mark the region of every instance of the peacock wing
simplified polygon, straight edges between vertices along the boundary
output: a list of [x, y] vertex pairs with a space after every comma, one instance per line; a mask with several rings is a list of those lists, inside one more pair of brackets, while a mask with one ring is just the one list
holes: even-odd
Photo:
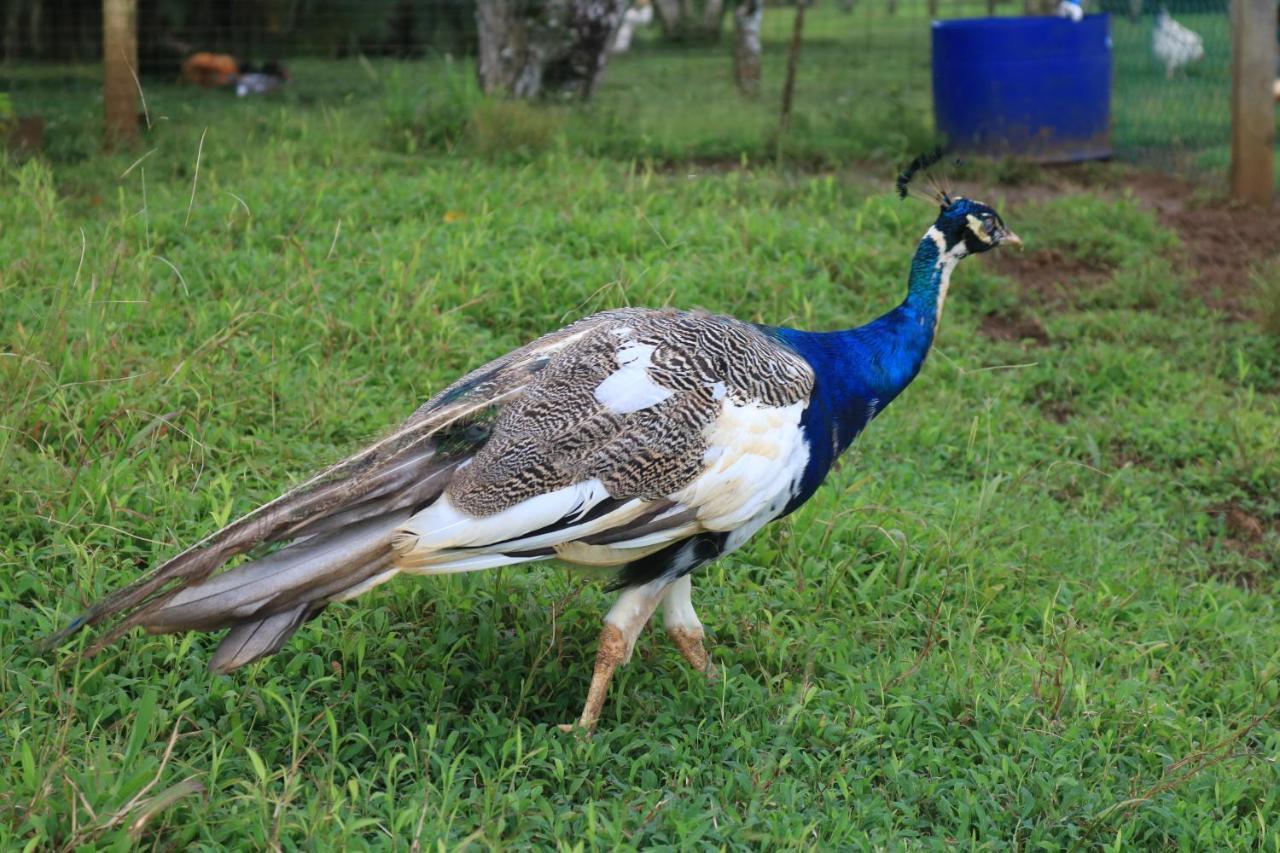
[[524, 392], [496, 415], [488, 441], [452, 476], [443, 497], [405, 523], [395, 542], [401, 567], [431, 573], [472, 569], [554, 554], [568, 561], [601, 566], [622, 563], [703, 530], [730, 530], [753, 521], [797, 476], [804, 444], [798, 425], [815, 383], [812, 369], [803, 358], [758, 328], [730, 318], [692, 312], [634, 310], [614, 313], [553, 355]]

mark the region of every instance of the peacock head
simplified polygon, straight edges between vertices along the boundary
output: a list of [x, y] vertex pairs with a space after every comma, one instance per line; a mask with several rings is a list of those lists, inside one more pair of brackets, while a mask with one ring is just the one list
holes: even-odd
[[[944, 196], [940, 201], [940, 212], [933, 226], [944, 241], [943, 252], [965, 255], [984, 252], [1001, 245], [1022, 246], [1022, 241], [1012, 230], [1007, 227], [998, 213], [988, 205], [961, 197]], [[963, 243], [964, 249], [957, 250]]]
[[939, 205], [940, 212], [927, 236], [937, 242], [942, 254], [955, 260], [966, 255], [984, 252], [1003, 244], [1022, 246], [1022, 240], [1005, 225], [998, 213], [991, 207], [980, 202], [953, 195], [935, 174], [929, 174], [929, 188], [912, 187], [911, 182], [919, 173], [926, 172], [943, 158], [942, 148], [938, 147], [933, 151], [916, 157], [899, 175], [896, 181], [897, 194], [904, 199], [910, 194]]

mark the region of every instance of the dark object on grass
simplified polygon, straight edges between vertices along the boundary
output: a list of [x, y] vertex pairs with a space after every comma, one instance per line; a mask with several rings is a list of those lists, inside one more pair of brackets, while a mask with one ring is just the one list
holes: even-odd
[[283, 66], [276, 62], [269, 62], [255, 70], [251, 65], [234, 80], [234, 90], [237, 97], [268, 94], [278, 91], [291, 79], [289, 72]]
[[[136, 625], [155, 632], [228, 629], [209, 665], [226, 673], [280, 649], [297, 628], [333, 602], [353, 598], [399, 574], [446, 574], [556, 558], [573, 565], [614, 567], [620, 596], [604, 620], [592, 682], [578, 726], [594, 727], [615, 668], [629, 659], [638, 635], [661, 604], [666, 628], [685, 657], [701, 672], [712, 673], [691, 599], [691, 572], [746, 542], [759, 528], [806, 503], [853, 440], [917, 375], [930, 349], [953, 269], [965, 256], [1019, 241], [990, 206], [949, 196], [914, 252], [905, 300], [886, 314], [859, 328], [819, 333], [745, 323], [728, 317], [674, 310], [620, 309], [597, 314], [539, 339], [470, 373], [426, 403], [385, 438], [219, 531], [132, 584], [104, 597], [46, 643], [55, 646], [88, 624], [107, 628], [86, 651], [94, 654]], [[217, 574], [228, 559], [272, 542], [286, 547]]]

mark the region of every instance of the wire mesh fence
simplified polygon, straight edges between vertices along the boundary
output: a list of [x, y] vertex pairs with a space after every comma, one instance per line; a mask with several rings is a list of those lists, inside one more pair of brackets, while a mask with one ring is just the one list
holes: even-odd
[[[376, 99], [395, 135], [407, 126], [440, 120], [421, 106], [472, 73], [468, 65], [476, 40], [473, 0], [243, 0], [207, 4], [189, 0], [147, 0], [138, 7], [138, 78], [150, 112], [161, 118], [197, 118], [201, 111], [229, 108], [198, 90], [217, 86], [216, 72], [203, 79], [191, 68], [195, 57], [226, 57], [237, 69], [279, 76], [279, 99], [314, 106]], [[929, 22], [938, 19], [1054, 13], [1045, 0], [819, 0], [807, 10], [793, 144], [801, 155], [837, 160], [887, 154], [926, 144], [933, 135]], [[637, 28], [627, 52], [614, 56], [591, 110], [562, 118], [568, 126], [589, 126], [584, 147], [602, 153], [663, 158], [756, 156], [775, 142], [776, 118], [793, 8], [770, 5], [763, 18], [763, 86], [760, 98], [744, 99], [734, 90], [728, 38], [675, 39], [656, 22]], [[1091, 10], [1109, 13], [1113, 48], [1112, 139], [1115, 155], [1190, 174], [1221, 174], [1229, 159], [1231, 48], [1227, 0], [1117, 0], [1091, 0]], [[0, 16], [0, 117], [33, 116], [42, 126], [39, 143], [51, 156], [88, 156], [101, 115], [101, 3], [70, 0], [9, 0]], [[730, 6], [711, 29], [727, 36], [734, 23]]]
[[1231, 42], [1228, 0], [1128, 0], [1109, 0], [1103, 7], [1110, 12], [1114, 62], [1113, 81], [1113, 143], [1119, 155], [1171, 170], [1193, 173], [1218, 173], [1228, 167], [1230, 144], [1230, 82]]

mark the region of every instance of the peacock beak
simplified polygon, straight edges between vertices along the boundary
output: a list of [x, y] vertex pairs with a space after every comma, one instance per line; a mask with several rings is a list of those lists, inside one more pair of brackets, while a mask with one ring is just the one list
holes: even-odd
[[1015, 246], [1021, 249], [1023, 246], [1023, 241], [1016, 233], [1011, 230], [1005, 229], [998, 244]]

